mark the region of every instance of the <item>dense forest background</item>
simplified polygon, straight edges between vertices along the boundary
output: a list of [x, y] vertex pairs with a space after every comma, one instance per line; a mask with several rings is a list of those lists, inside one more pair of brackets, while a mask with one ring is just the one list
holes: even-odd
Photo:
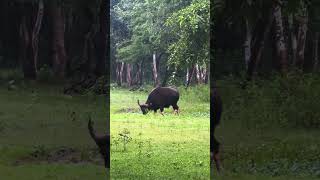
[[111, 6], [111, 81], [115, 83], [119, 86], [140, 86], [144, 84], [151, 84], [155, 86], [177, 85], [204, 84], [208, 83], [208, 78], [210, 73], [209, 64], [209, 38], [210, 28], [209, 24], [210, 4], [209, 0], [190, 0], [178, 1], [170, 0], [160, 1], [152, 0], [148, 1], [136, 0], [113, 0]]
[[320, 153], [319, 149], [320, 105], [319, 51], [320, 9], [320, 1], [316, 0], [214, 0], [211, 4], [212, 32], [211, 57], [210, 61], [213, 80], [211, 84], [215, 85], [222, 98], [223, 108], [221, 123], [215, 132], [218, 140], [223, 144], [222, 155], [224, 170], [222, 178], [217, 175], [213, 177], [217, 179], [309, 179], [318, 179], [320, 166], [318, 161]]
[[53, 82], [66, 84], [65, 93], [79, 92], [84, 89], [93, 87], [100, 83], [100, 87], [96, 88], [98, 93], [103, 93], [104, 89], [102, 86], [106, 84], [108, 77], [107, 68], [108, 60], [109, 36], [109, 5], [108, 1], [96, 0], [91, 1], [83, 0], [67, 0], [59, 1], [51, 0], [49, 1], [37, 0], [22, 1], [18, 0], [2, 0], [0, 3], [0, 22], [3, 26], [0, 30], [0, 65], [1, 79], [5, 82], [10, 81], [12, 88], [17, 80], [32, 80], [48, 82]]
[[255, 1], [247, 0], [234, 1], [228, 0], [215, 0], [212, 5], [213, 17], [214, 24], [213, 27], [213, 57], [212, 61], [214, 69], [214, 76], [218, 78], [225, 75], [240, 75], [250, 80], [252, 76], [257, 74], [265, 77], [275, 73], [279, 73], [286, 74], [295, 70], [307, 73], [319, 71], [319, 42], [320, 20], [319, 12], [320, 2], [315, 0], [267, 0], [259, 0]]

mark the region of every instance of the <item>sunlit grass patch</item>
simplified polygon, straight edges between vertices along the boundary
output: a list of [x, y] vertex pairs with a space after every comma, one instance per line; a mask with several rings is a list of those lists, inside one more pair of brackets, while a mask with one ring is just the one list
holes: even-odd
[[[192, 89], [186, 90], [181, 88], [179, 103], [178, 104], [181, 110], [179, 115], [174, 115], [172, 107], [165, 109], [163, 117], [159, 112], [155, 114], [151, 112], [143, 116], [136, 101], [139, 99], [141, 103], [146, 101], [148, 94], [145, 92], [131, 91], [120, 89], [111, 91], [111, 132], [112, 138], [111, 159], [111, 177], [118, 179], [209, 179], [209, 130], [210, 126], [209, 119], [209, 102], [195, 97], [195, 93]], [[198, 91], [203, 94], [204, 98], [209, 96], [208, 91]], [[197, 96], [201, 95], [198, 92]]]

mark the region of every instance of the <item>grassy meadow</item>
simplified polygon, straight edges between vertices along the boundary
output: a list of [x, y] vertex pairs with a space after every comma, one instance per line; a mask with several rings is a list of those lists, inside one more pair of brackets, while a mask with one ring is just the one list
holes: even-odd
[[[257, 80], [245, 89], [240, 88], [239, 79], [232, 77], [227, 77], [217, 82], [218, 87], [224, 103], [224, 110], [221, 123], [217, 130], [217, 138], [222, 144], [222, 155], [224, 171], [218, 175], [214, 172], [213, 179], [222, 180], [315, 180], [320, 179], [320, 77], [316, 75], [290, 75], [285, 79], [276, 77], [268, 80]], [[19, 179], [34, 180], [51, 179], [68, 180], [107, 179], [103, 163], [94, 143], [88, 135], [87, 124], [89, 114], [95, 122], [94, 126], [98, 132], [104, 132], [106, 125], [105, 115], [108, 107], [105, 102], [105, 96], [88, 95], [78, 96], [63, 95], [59, 85], [45, 85], [16, 81], [15, 86], [8, 88], [7, 80], [0, 80], [0, 179], [10, 180]], [[141, 90], [131, 91], [127, 89], [111, 87], [111, 179], [209, 179], [209, 90], [207, 86], [199, 86], [188, 89], [179, 88], [181, 95], [178, 104], [181, 110], [180, 115], [174, 115], [172, 108], [165, 109], [164, 116], [150, 112], [143, 116], [137, 104], [138, 98], [142, 104], [146, 101], [148, 93], [152, 88], [148, 86]]]
[[222, 154], [224, 170], [221, 175], [214, 174], [214, 179], [221, 180], [300, 180], [311, 180], [320, 179], [320, 92], [320, 79], [318, 75], [306, 74], [307, 75], [293, 74], [289, 74], [287, 78], [274, 77], [268, 80], [257, 80], [245, 89], [240, 88], [239, 82], [240, 80], [233, 77], [226, 78], [217, 82], [218, 88], [224, 102], [224, 111], [222, 117], [222, 123], [217, 129], [217, 137], [223, 144]]
[[111, 175], [111, 179], [209, 179], [210, 175], [209, 168], [209, 150], [210, 142], [209, 131], [210, 127], [209, 118], [209, 88], [205, 86], [186, 90], [180, 87], [180, 98], [178, 105], [180, 108], [180, 115], [174, 115], [172, 107], [165, 109], [163, 117], [159, 112], [154, 114], [153, 110], [146, 115], [143, 115], [137, 103], [138, 98], [142, 104], [146, 101], [148, 94], [152, 88], [147, 88], [142, 91], [130, 91], [126, 89], [120, 89], [116, 88], [111, 91]]
[[[222, 180], [313, 180], [320, 179], [320, 114], [319, 110], [320, 104], [320, 77], [311, 75], [290, 75], [286, 78], [274, 77], [268, 80], [258, 80], [248, 85], [246, 89], [242, 89], [237, 78], [233, 77], [227, 77], [217, 82], [218, 87], [224, 103], [224, 110], [221, 124], [217, 129], [217, 138], [222, 144], [222, 157], [224, 170], [219, 175], [214, 171], [213, 179]], [[179, 103], [182, 113], [178, 116], [173, 115], [172, 109], [167, 109], [164, 116], [150, 112], [145, 117], [140, 111], [136, 101], [145, 102], [148, 93], [144, 91], [132, 91], [114, 88], [111, 92], [111, 131], [112, 135], [111, 162], [111, 176], [115, 179], [209, 179], [209, 134], [208, 109], [209, 105], [205, 95], [208, 90], [201, 88], [192, 88], [186, 91], [182, 88], [181, 99]]]
[[106, 109], [105, 96], [95, 96], [91, 95], [81, 96], [70, 96], [62, 94], [62, 87], [57, 86], [39, 85], [20, 82], [12, 89], [8, 90], [8, 86], [2, 82], [0, 89], [0, 179], [8, 180], [19, 179], [31, 180], [56, 179], [66, 180], [75, 179], [79, 180], [98, 179], [106, 179], [105, 168], [95, 144], [89, 136], [87, 128], [87, 121], [90, 113], [95, 123], [96, 130], [100, 132], [105, 132], [106, 122]]

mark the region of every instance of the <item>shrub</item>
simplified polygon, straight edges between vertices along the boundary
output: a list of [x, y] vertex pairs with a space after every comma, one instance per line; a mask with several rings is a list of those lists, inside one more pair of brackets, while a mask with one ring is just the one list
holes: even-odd
[[43, 82], [48, 82], [53, 80], [54, 76], [54, 75], [52, 71], [48, 65], [43, 65], [45, 66], [42, 66], [38, 72], [38, 81]]

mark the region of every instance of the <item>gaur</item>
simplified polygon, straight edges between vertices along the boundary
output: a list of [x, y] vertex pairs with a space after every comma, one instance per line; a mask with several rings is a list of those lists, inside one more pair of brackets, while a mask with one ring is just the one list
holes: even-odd
[[220, 156], [219, 154], [220, 150], [220, 144], [215, 137], [215, 128], [219, 125], [221, 117], [222, 111], [222, 101], [220, 96], [218, 93], [216, 88], [212, 88], [210, 94], [210, 131], [211, 129], [210, 138], [210, 165], [214, 159], [216, 166], [217, 170], [220, 171], [221, 167]]
[[140, 104], [138, 99], [138, 101], [137, 101], [143, 114], [145, 115], [147, 114], [149, 110], [153, 110], [156, 113], [159, 108], [160, 110], [160, 112], [163, 116], [163, 112], [164, 108], [169, 108], [171, 105], [173, 108], [175, 113], [177, 113], [179, 112], [179, 108], [177, 104], [177, 103], [179, 99], [179, 91], [171, 87], [158, 87], [154, 89], [153, 89], [149, 95], [147, 100], [145, 104]]
[[104, 159], [104, 161], [105, 167], [109, 169], [110, 167], [110, 135], [108, 134], [101, 135], [97, 135], [94, 130], [92, 124], [93, 126], [93, 123], [90, 118], [88, 123], [88, 127], [89, 133], [92, 138], [95, 142], [98, 147], [101, 154]]

